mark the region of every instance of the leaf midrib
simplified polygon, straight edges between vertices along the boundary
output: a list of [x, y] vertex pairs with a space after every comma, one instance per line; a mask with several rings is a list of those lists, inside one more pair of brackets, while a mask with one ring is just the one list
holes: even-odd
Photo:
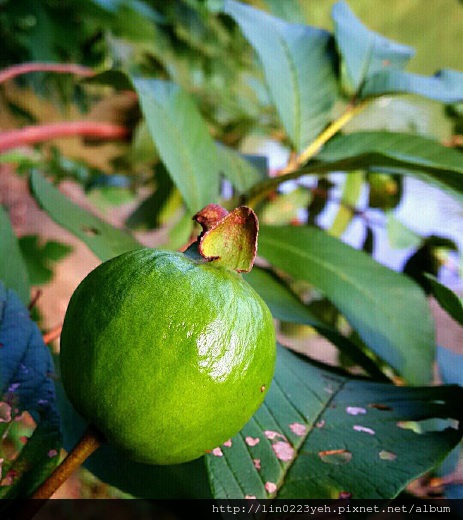
[[310, 423], [306, 420], [307, 429], [307, 433], [303, 436], [300, 437], [300, 442], [297, 447], [295, 445], [294, 448], [297, 454], [288, 464], [282, 471], [282, 476], [277, 485], [278, 491], [274, 498], [276, 499], [279, 493], [280, 489], [284, 486], [285, 480], [290, 470], [294, 463], [298, 458], [300, 451], [313, 431], [314, 427], [321, 418], [327, 409], [335, 398], [344, 387], [348, 380], [344, 378], [344, 380], [340, 382], [335, 392], [331, 394], [328, 400], [324, 403], [322, 408], [319, 413], [315, 416], [314, 420]]

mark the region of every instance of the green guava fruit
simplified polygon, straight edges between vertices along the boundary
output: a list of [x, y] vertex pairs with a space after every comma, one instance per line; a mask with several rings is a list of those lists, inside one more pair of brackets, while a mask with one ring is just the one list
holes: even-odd
[[63, 386], [74, 408], [101, 432], [107, 441], [122, 450], [133, 460], [155, 464], [175, 464], [195, 459], [225, 442], [242, 428], [262, 403], [271, 383], [276, 358], [274, 325], [270, 311], [262, 299], [237, 272], [205, 262], [197, 261], [181, 253], [151, 249], [140, 249], [121, 255], [101, 264], [82, 281], [72, 296], [66, 314], [61, 336], [60, 359]]

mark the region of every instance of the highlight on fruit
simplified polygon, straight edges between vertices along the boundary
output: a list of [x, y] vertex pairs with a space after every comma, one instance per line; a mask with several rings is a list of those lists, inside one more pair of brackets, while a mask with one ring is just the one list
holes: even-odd
[[107, 441], [135, 460], [155, 464], [177, 464], [198, 458], [238, 433], [261, 405], [270, 386], [275, 366], [275, 334], [272, 316], [266, 304], [240, 274], [251, 269], [256, 255], [258, 226], [257, 218], [251, 209], [242, 206], [229, 213], [218, 205], [209, 205], [193, 217], [203, 228], [197, 242], [184, 253], [145, 248], [125, 253], [101, 264], [82, 281], [70, 300], [62, 329], [60, 360], [63, 384], [68, 397], [78, 413], [99, 431]]

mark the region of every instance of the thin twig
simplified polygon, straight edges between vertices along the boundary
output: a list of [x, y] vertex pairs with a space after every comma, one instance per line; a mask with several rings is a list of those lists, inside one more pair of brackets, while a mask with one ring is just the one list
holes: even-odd
[[339, 131], [359, 113], [367, 106], [368, 100], [364, 100], [357, 104], [350, 104], [342, 115], [328, 126], [295, 160], [291, 161], [289, 165], [280, 172], [280, 175], [292, 172], [300, 168], [319, 152], [323, 145]]
[[[308, 147], [295, 158], [292, 156], [286, 167], [278, 171], [276, 179], [278, 183], [283, 183], [288, 175], [294, 173], [302, 167], [319, 152], [323, 145], [337, 133], [360, 112], [367, 106], [369, 100], [364, 100], [356, 104], [352, 102], [348, 106], [344, 113], [330, 124]], [[247, 206], [253, 207], [266, 197], [270, 189], [260, 189], [259, 183], [251, 189], [252, 195], [247, 202]], [[265, 179], [262, 184], [266, 183]]]
[[49, 331], [43, 335], [43, 340], [45, 344], [49, 344], [60, 336], [62, 329], [62, 324], [60, 324]]
[[39, 288], [31, 299], [29, 304], [28, 307], [29, 311], [30, 311], [34, 308], [37, 303], [37, 302], [41, 296], [43, 291], [40, 289]]
[[86, 459], [100, 447], [104, 441], [102, 434], [94, 427], [91, 424], [78, 442], [54, 471], [26, 502], [23, 508], [14, 515], [14, 520], [31, 520], [40, 509], [44, 506], [46, 502], [71, 475], [74, 471], [80, 467]]
[[84, 77], [90, 77], [95, 75], [95, 71], [91, 68], [76, 64], [45, 63], [35, 62], [30, 63], [25, 63], [11, 66], [5, 69], [0, 72], [0, 84], [4, 83], [18, 76], [33, 72], [49, 72], [73, 74]]
[[34, 125], [8, 131], [0, 132], [0, 152], [23, 146], [30, 145], [49, 140], [59, 138], [80, 136], [89, 137], [95, 137], [108, 140], [123, 140], [128, 138], [130, 134], [130, 130], [126, 127], [109, 123], [88, 121], [72, 121], [68, 122], [61, 122], [42, 125]]

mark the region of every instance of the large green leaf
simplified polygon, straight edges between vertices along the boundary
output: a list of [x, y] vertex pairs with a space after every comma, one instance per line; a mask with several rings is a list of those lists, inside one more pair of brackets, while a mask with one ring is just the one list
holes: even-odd
[[291, 24], [266, 13], [234, 0], [225, 0], [223, 11], [234, 18], [260, 58], [268, 85], [281, 121], [296, 150], [301, 151], [314, 139], [330, 120], [330, 111], [337, 95], [337, 87], [334, 56], [332, 50], [332, 35], [326, 31], [301, 24]]
[[20, 238], [19, 243], [28, 272], [30, 281], [32, 285], [40, 285], [49, 282], [53, 276], [52, 264], [60, 260], [72, 251], [72, 247], [66, 244], [52, 240], [41, 242], [38, 235], [27, 235]]
[[208, 204], [216, 202], [218, 197], [220, 173], [220, 162], [216, 146], [198, 109], [189, 94], [173, 83], [161, 80], [151, 79], [133, 78], [132, 80], [139, 97], [141, 106], [149, 131], [161, 158], [190, 210], [193, 214], [200, 210]]
[[14, 289], [20, 297], [23, 303], [29, 303], [30, 295], [30, 291], [27, 268], [20, 250], [18, 240], [11, 226], [8, 215], [4, 208], [0, 205], [0, 281], [3, 281], [6, 287]]
[[259, 253], [272, 264], [297, 279], [303, 279], [318, 288], [333, 302], [366, 344], [379, 356], [402, 375], [410, 384], [424, 384], [430, 382], [434, 355], [434, 332], [432, 319], [424, 293], [415, 283], [402, 274], [391, 270], [373, 260], [370, 256], [347, 245], [317, 228], [282, 226], [260, 226]]
[[140, 243], [127, 231], [112, 226], [73, 203], [51, 184], [37, 171], [32, 171], [30, 179], [31, 191], [41, 207], [48, 213], [50, 217], [85, 243], [96, 256], [104, 261], [127, 251], [142, 247]]
[[335, 499], [348, 492], [354, 498], [392, 499], [410, 482], [437, 465], [461, 439], [462, 431], [450, 427], [443, 430], [418, 434], [402, 427], [404, 422], [425, 420], [429, 418], [462, 419], [461, 400], [463, 396], [463, 387], [455, 386], [407, 388], [352, 378], [316, 365], [283, 348], [279, 348], [275, 377], [264, 404], [238, 435], [206, 456], [214, 498], [226, 499], [251, 497], [264, 498], [298, 499], [310, 498]]
[[356, 93], [365, 79], [380, 70], [389, 69], [403, 69], [415, 52], [413, 48], [397, 43], [378, 34], [366, 28], [350, 9], [346, 2], [340, 1], [333, 6], [332, 13], [334, 25], [335, 39], [346, 68], [348, 88]]
[[341, 334], [334, 328], [324, 323], [311, 313], [310, 309], [280, 280], [271, 271], [256, 266], [249, 272], [243, 276], [246, 280], [266, 302], [274, 318], [291, 323], [296, 323], [310, 326], [334, 344], [337, 348], [360, 366], [375, 379], [387, 381], [387, 378], [373, 360], [362, 351], [357, 345]]
[[414, 73], [396, 70], [386, 70], [375, 73], [367, 79], [359, 94], [362, 98], [387, 94], [415, 94], [445, 103], [456, 103], [463, 101], [463, 73], [452, 70], [443, 70], [433, 76], [426, 76]]
[[334, 170], [369, 168], [380, 167], [397, 169], [398, 173], [407, 170], [420, 176], [420, 173], [425, 174], [425, 178], [446, 186], [459, 193], [463, 192], [463, 156], [460, 152], [444, 146], [432, 139], [420, 136], [402, 133], [375, 131], [366, 131], [343, 135], [332, 139], [316, 157], [327, 164], [322, 166], [323, 171], [327, 167]]

